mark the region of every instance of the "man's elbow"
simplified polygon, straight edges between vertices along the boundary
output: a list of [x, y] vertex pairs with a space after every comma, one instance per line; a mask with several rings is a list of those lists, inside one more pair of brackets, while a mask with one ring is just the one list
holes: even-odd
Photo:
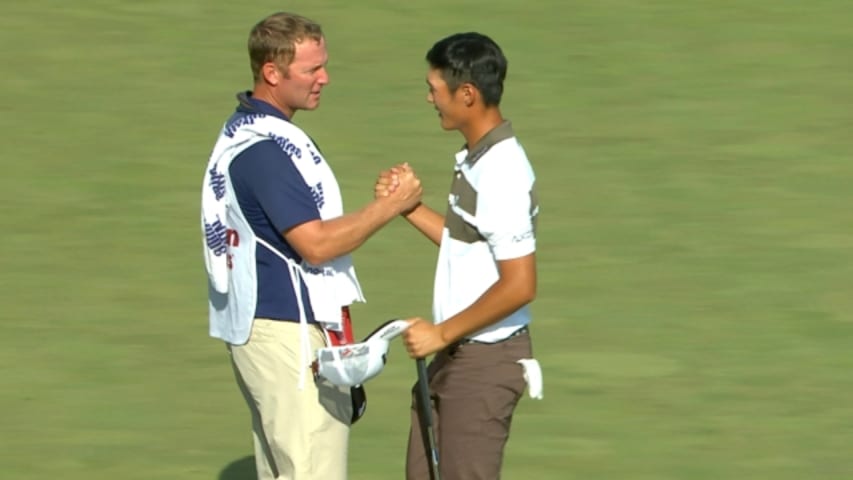
[[325, 252], [319, 247], [312, 247], [304, 250], [307, 250], [299, 253], [301, 257], [302, 257], [304, 261], [312, 265], [319, 265], [327, 262], [333, 259], [334, 257]]
[[521, 295], [521, 299], [524, 305], [531, 303], [535, 300], [537, 293], [536, 285], [534, 283], [533, 285], [529, 285], [525, 288], [522, 289]]
[[335, 257], [329, 255], [327, 251], [320, 242], [304, 242], [297, 245], [291, 243], [292, 247], [302, 260], [312, 265], [319, 265], [330, 260]]
[[325, 228], [325, 222], [318, 219], [300, 224], [286, 231], [282, 232], [284, 239], [298, 255], [306, 262], [312, 265], [319, 265], [327, 262], [342, 254], [335, 251], [335, 247], [330, 234]]
[[516, 303], [519, 303], [519, 308], [532, 302], [536, 297], [537, 291], [535, 282], [524, 282], [517, 285], [514, 289]]

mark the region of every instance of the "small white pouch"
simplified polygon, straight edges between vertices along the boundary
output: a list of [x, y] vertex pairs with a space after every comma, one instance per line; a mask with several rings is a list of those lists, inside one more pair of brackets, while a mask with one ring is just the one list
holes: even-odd
[[528, 387], [528, 391], [530, 398], [542, 400], [543, 396], [543, 378], [541, 368], [539, 362], [535, 359], [521, 359], [517, 361], [523, 368], [523, 375]]

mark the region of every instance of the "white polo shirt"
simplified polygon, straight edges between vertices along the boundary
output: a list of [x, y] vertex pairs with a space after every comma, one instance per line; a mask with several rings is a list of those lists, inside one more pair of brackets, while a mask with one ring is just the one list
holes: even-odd
[[[456, 154], [456, 162], [436, 270], [434, 289], [433, 318], [436, 323], [441, 323], [471, 305], [499, 278], [497, 262], [527, 256], [535, 251], [535, 227], [538, 205], [535, 187], [535, 175], [524, 150], [515, 137], [510, 123], [506, 121], [490, 132], [471, 149], [464, 149]], [[502, 340], [531, 321], [529, 306], [524, 306], [503, 319], [468, 337], [474, 340], [491, 343]]]

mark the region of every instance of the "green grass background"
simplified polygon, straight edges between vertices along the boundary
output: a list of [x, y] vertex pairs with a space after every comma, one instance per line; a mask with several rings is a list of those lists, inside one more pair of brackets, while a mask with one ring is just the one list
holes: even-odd
[[[244, 44], [250, 26], [273, 10], [292, 9], [323, 22], [329, 42], [331, 81], [318, 112], [301, 112], [295, 119], [317, 139], [339, 176], [349, 211], [369, 201], [376, 172], [402, 160], [412, 163], [423, 178], [428, 202], [439, 206], [449, 184], [450, 157], [463, 140], [442, 130], [426, 101], [424, 53], [436, 39], [457, 31], [481, 30], [500, 42], [511, 63], [502, 110], [513, 121], [538, 174], [541, 203], [539, 250], [540, 285], [533, 334], [546, 381], [544, 401], [523, 400], [517, 411], [503, 471], [507, 479], [853, 479], [853, 333], [851, 192], [853, 140], [853, 4], [839, 0], [792, 0], [409, 1], [226, 2], [217, 0], [4, 1], [0, 20], [1, 268], [0, 281], [0, 478], [245, 480], [251, 476], [249, 420], [221, 343], [207, 337], [206, 296], [198, 218], [201, 175], [219, 128], [234, 106], [233, 93], [251, 86]], [[429, 315], [435, 249], [398, 219], [355, 254], [369, 303], [354, 308], [359, 333], [393, 316]], [[351, 479], [402, 479], [412, 365], [397, 343], [384, 373], [369, 384], [370, 412], [351, 432]]]

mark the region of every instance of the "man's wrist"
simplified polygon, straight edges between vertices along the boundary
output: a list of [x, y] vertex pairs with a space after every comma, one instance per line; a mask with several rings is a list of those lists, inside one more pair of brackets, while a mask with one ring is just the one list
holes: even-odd
[[402, 211], [401, 214], [404, 218], [407, 218], [419, 208], [421, 207], [422, 203], [423, 202], [418, 202], [415, 206], [410, 209]]
[[449, 326], [445, 321], [436, 325], [442, 342], [445, 347], [456, 341], [456, 340], [447, 327]]

